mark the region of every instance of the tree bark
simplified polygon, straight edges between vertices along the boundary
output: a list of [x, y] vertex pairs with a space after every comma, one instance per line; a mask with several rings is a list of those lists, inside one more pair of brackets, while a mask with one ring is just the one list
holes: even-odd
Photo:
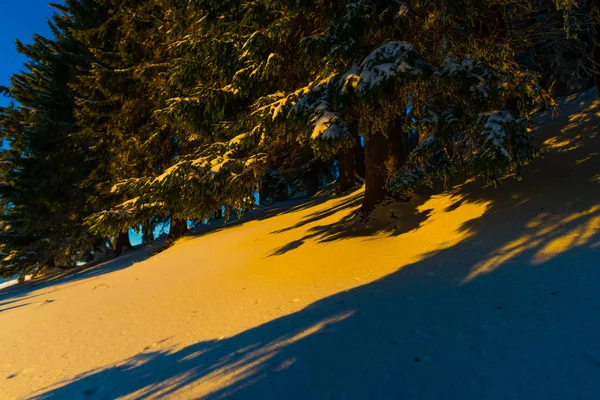
[[403, 134], [402, 129], [404, 124], [405, 118], [404, 116], [397, 116], [390, 124], [388, 127], [388, 132], [387, 137], [389, 149], [389, 154], [385, 164], [388, 177], [398, 171], [404, 164], [408, 155], [407, 137]]
[[213, 216], [213, 219], [216, 220], [223, 218], [222, 206], [215, 211], [215, 212]]
[[366, 173], [365, 178], [365, 195], [361, 209], [361, 213], [365, 216], [372, 212], [375, 207], [391, 194], [386, 187], [387, 179], [404, 165], [407, 157], [407, 150], [406, 141], [402, 132], [402, 126], [404, 122], [404, 117], [398, 116], [395, 120], [391, 121], [388, 130], [387, 137], [381, 133], [369, 134], [365, 136]]
[[352, 119], [349, 128], [350, 132], [354, 137], [355, 142], [353, 150], [354, 164], [354, 170], [357, 175], [361, 178], [365, 179], [365, 151], [361, 143], [359, 132], [359, 128], [358, 119]]
[[370, 134], [365, 136], [365, 158], [366, 162], [365, 185], [365, 195], [361, 209], [361, 213], [365, 216], [372, 212], [375, 207], [389, 194], [385, 186], [387, 179], [387, 172], [385, 164], [389, 154], [389, 147], [387, 139], [384, 135], [380, 133]]
[[183, 236], [187, 231], [187, 225], [185, 220], [177, 218], [172, 218], [171, 223], [169, 235], [169, 241], [172, 241], [177, 239]]
[[365, 150], [361, 144], [360, 136], [357, 136], [354, 148], [355, 168], [357, 173], [361, 178], [365, 178]]
[[142, 227], [142, 240], [144, 243], [148, 243], [153, 241], [154, 239], [154, 227], [150, 220], [146, 225]]
[[275, 194], [272, 199], [274, 203], [288, 200], [289, 199], [289, 195], [287, 191], [287, 187], [284, 185], [278, 185]]
[[105, 256], [109, 253], [110, 249], [107, 247], [107, 243], [110, 241], [106, 238], [101, 236], [97, 236], [93, 238], [92, 243], [92, 249], [94, 254], [94, 258], [98, 258], [98, 256]]
[[130, 232], [126, 231], [125, 232], [121, 232], [114, 241], [115, 253], [118, 256], [122, 255], [127, 249], [132, 249], [133, 247], [131, 244], [129, 237], [129, 233]]
[[349, 149], [341, 148], [338, 152], [338, 164], [339, 168], [338, 189], [339, 192], [345, 192], [354, 187], [358, 180], [356, 173], [354, 155], [354, 149]]

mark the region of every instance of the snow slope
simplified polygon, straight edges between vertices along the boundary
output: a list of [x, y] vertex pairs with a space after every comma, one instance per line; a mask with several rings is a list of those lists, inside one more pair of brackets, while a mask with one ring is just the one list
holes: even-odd
[[[0, 290], [13, 286], [18, 284], [18, 276], [16, 276], [8, 279], [4, 279], [0, 278]], [[27, 281], [31, 279], [31, 275], [29, 275], [25, 277], [25, 281]]]
[[115, 398], [353, 399], [600, 399], [600, 136], [600, 103], [591, 91], [566, 99], [559, 119], [540, 116], [539, 137], [546, 154], [527, 169], [522, 182], [509, 179], [496, 189], [471, 181], [445, 194], [415, 196], [411, 203], [377, 210], [375, 222], [362, 226], [351, 219], [362, 197], [361, 190], [339, 198], [327, 192], [307, 201], [268, 209], [243, 221], [184, 239], [168, 250], [149, 259], [147, 248], [62, 280], [0, 292], [0, 398], [110, 399]]

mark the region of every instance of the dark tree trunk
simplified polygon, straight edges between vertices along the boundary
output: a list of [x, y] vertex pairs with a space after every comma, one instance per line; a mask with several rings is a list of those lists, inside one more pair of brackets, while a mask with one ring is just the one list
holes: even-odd
[[279, 202], [288, 200], [289, 198], [288, 190], [286, 185], [278, 185], [275, 193], [273, 197], [273, 202]]
[[130, 242], [129, 236], [129, 232], [125, 230], [125, 232], [120, 233], [117, 237], [114, 242], [115, 254], [118, 256], [122, 255], [126, 250], [131, 249], [133, 248]]
[[81, 258], [81, 261], [88, 263], [93, 261], [95, 256], [94, 255], [92, 251], [92, 250], [87, 249], [84, 254]]
[[106, 248], [106, 244], [107, 240], [101, 236], [97, 236], [92, 239], [92, 247], [94, 251], [97, 251], [103, 247]]
[[304, 181], [304, 188], [308, 196], [311, 196], [318, 192], [320, 184], [319, 179], [319, 175], [317, 174], [310, 174]]
[[388, 128], [388, 135], [387, 135], [389, 150], [389, 154], [385, 164], [388, 177], [398, 171], [404, 164], [408, 155], [407, 137], [402, 130], [405, 121], [405, 117], [401, 116], [397, 116], [397, 118], [391, 122]]
[[146, 225], [142, 227], [142, 235], [143, 233], [142, 240], [145, 244], [146, 243], [152, 242], [154, 239], [154, 226], [150, 220]]
[[341, 148], [338, 152], [339, 177], [338, 182], [338, 192], [345, 192], [354, 187], [358, 180], [356, 173], [355, 167], [354, 156], [354, 150]]
[[217, 209], [214, 214], [213, 219], [217, 220], [223, 218], [222, 207], [221, 207]]
[[355, 168], [357, 173], [361, 178], [365, 178], [365, 150], [361, 144], [360, 138], [361, 137], [357, 136], [354, 148]]
[[388, 142], [385, 136], [379, 132], [375, 134], [370, 134], [365, 136], [365, 158], [366, 162], [365, 185], [365, 195], [361, 209], [362, 214], [366, 216], [389, 194], [385, 187], [387, 175], [385, 164], [389, 154], [389, 149]]
[[380, 133], [365, 135], [366, 176], [365, 174], [365, 195], [361, 209], [363, 216], [367, 215], [390, 194], [386, 187], [387, 179], [395, 172], [403, 166], [407, 156], [407, 150], [404, 136], [402, 133], [402, 125], [405, 118], [399, 116], [398, 118], [390, 123], [387, 137]]
[[364, 179], [365, 175], [365, 151], [361, 143], [359, 132], [359, 127], [358, 120], [354, 120], [349, 126], [350, 133], [354, 136], [355, 142], [353, 150], [354, 164], [354, 170], [356, 174], [360, 177]]
[[591, 4], [593, 19], [595, 23], [592, 26], [593, 57], [593, 62], [594, 76], [595, 86], [597, 90], [597, 93], [600, 97], [600, 25], [600, 0], [592, 0]]
[[419, 135], [417, 132], [412, 132], [407, 138], [407, 144], [406, 142], [407, 148], [407, 156], [420, 144]]
[[52, 257], [45, 263], [47, 267], [53, 268], [56, 267], [56, 263], [55, 262], [54, 257]]
[[259, 202], [261, 206], [263, 206], [267, 204], [267, 193], [266, 186], [263, 181], [259, 189]]
[[110, 250], [107, 246], [107, 244], [110, 241], [106, 238], [101, 236], [96, 236], [92, 241], [92, 246], [93, 252], [94, 254], [93, 259], [98, 259], [98, 258], [107, 256]]
[[177, 218], [172, 218], [171, 223], [169, 237], [169, 241], [172, 241], [177, 239], [183, 236], [187, 231], [187, 225], [185, 220]]

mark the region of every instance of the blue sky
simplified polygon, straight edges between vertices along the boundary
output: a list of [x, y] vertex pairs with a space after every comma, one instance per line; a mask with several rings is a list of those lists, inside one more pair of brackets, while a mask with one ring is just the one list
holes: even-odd
[[[54, 3], [61, 3], [61, 0], [21, 0], [2, 2], [0, 14], [0, 85], [10, 85], [9, 76], [20, 71], [26, 59], [15, 50], [15, 39], [18, 38], [25, 43], [31, 43], [34, 33], [37, 33], [43, 36], [50, 37], [51, 32], [47, 24], [47, 19], [51, 17], [54, 9], [47, 5], [51, 2]], [[0, 95], [0, 106], [4, 106], [9, 104], [9, 99]]]

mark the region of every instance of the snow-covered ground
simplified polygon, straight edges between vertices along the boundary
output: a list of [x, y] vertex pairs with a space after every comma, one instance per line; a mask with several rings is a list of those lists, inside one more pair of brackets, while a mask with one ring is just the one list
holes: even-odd
[[[18, 276], [14, 276], [8, 279], [4, 279], [0, 278], [0, 290], [13, 286], [18, 284]], [[31, 275], [27, 275], [26, 277], [25, 275], [25, 281], [27, 281], [31, 280]]]
[[509, 179], [496, 189], [470, 181], [450, 192], [428, 196], [421, 194], [407, 204], [379, 209], [373, 221], [363, 226], [352, 219], [362, 197], [361, 190], [339, 198], [328, 192], [304, 202], [289, 203], [250, 215], [249, 219], [181, 240], [173, 247], [151, 258], [145, 248], [111, 262], [52, 283], [0, 291], [0, 398], [110, 399], [115, 398], [353, 399], [600, 399], [600, 136], [600, 104], [592, 91], [566, 99], [561, 116], [551, 122], [548, 115], [540, 117], [539, 143], [546, 153], [525, 171], [522, 183]]
[[19, 280], [15, 279], [4, 279], [0, 278], [0, 290], [4, 289], [17, 284]]

